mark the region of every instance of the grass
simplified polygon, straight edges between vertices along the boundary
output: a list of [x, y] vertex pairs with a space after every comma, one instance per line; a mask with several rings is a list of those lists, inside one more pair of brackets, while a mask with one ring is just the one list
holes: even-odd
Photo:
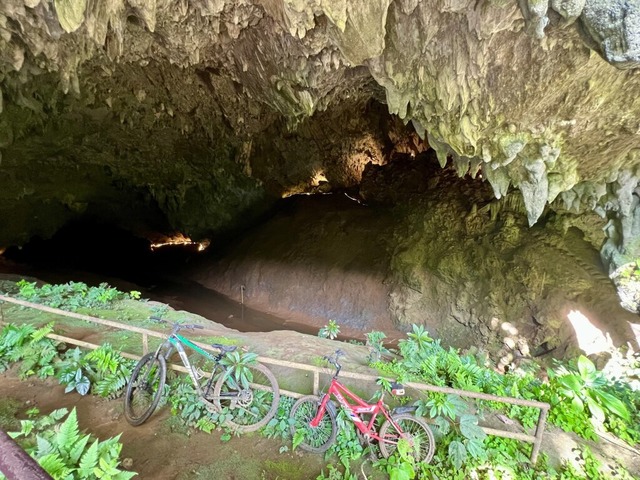
[[304, 478], [307, 478], [308, 472], [305, 466], [290, 460], [280, 460], [274, 461], [270, 460], [266, 460], [263, 466], [264, 467], [261, 479], [262, 478], [267, 479], [290, 480], [296, 480]]
[[0, 398], [0, 429], [7, 431], [11, 431], [19, 428], [20, 424], [16, 417], [17, 413], [22, 408], [22, 403], [15, 399], [11, 398]]
[[217, 459], [214, 463], [206, 465], [195, 466], [191, 471], [183, 473], [178, 480], [207, 479], [212, 479], [216, 478], [223, 479], [271, 479], [275, 480], [278, 477], [263, 476], [263, 469], [260, 461], [250, 454], [246, 455], [238, 452], [233, 452], [224, 458]]

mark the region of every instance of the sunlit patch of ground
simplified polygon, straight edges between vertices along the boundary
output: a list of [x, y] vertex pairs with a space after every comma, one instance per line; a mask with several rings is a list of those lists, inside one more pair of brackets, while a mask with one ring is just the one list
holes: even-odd
[[568, 318], [572, 325], [575, 331], [579, 346], [587, 355], [610, 351], [614, 348], [613, 343], [609, 335], [605, 333], [594, 325], [591, 322], [584, 314], [577, 310], [573, 310], [568, 314]]
[[640, 343], [640, 324], [634, 324], [630, 322], [629, 323], [630, 327], [637, 341], [639, 345]]

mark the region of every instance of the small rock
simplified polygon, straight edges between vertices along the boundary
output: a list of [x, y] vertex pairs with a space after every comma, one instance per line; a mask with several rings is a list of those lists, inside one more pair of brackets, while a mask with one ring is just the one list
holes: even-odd
[[131, 458], [124, 458], [122, 461], [122, 467], [126, 469], [131, 469], [133, 465], [133, 459]]

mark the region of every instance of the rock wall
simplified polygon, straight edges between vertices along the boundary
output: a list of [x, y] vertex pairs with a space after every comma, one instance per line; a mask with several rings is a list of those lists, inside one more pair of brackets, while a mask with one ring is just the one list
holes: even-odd
[[[158, 0], [4, 0], [0, 6], [0, 146], [2, 177], [0, 220], [11, 227], [3, 230], [3, 243], [18, 243], [37, 233], [46, 235], [87, 205], [104, 214], [107, 204], [119, 212], [131, 209], [130, 197], [141, 199], [140, 223], [151, 212], [161, 213], [167, 226], [199, 237], [233, 228], [281, 195], [317, 189], [321, 182], [327, 190], [357, 183], [366, 163], [385, 163], [383, 132], [367, 107], [371, 99], [384, 100], [390, 113], [411, 124], [437, 150], [443, 166], [450, 156], [459, 174], [481, 172], [500, 199], [512, 184], [520, 189], [530, 225], [540, 217], [546, 204], [560, 198], [568, 210], [596, 209], [611, 220], [611, 244], [616, 254], [633, 254], [637, 233], [632, 221], [637, 204], [632, 197], [638, 182], [640, 115], [640, 5], [626, 0], [482, 0], [369, 0], [326, 2], [318, 0], [200, 0], [195, 2]], [[108, 166], [108, 173], [73, 176], [73, 169], [90, 172]], [[25, 212], [36, 211], [49, 219], [46, 227]], [[35, 171], [55, 180], [49, 188]], [[90, 191], [111, 190], [112, 194], [82, 192], [81, 183]], [[61, 185], [68, 174], [76, 186]]]
[[195, 269], [193, 275], [198, 282], [254, 307], [320, 328], [332, 318], [352, 335], [378, 329], [391, 333], [408, 329], [412, 323], [425, 325], [430, 333], [457, 347], [482, 346], [500, 356], [576, 354], [576, 333], [567, 317], [571, 310], [581, 311], [594, 325], [609, 334], [617, 346], [636, 341], [629, 324], [637, 322], [637, 317], [621, 308], [614, 288], [604, 272], [595, 245], [602, 242], [604, 235], [587, 226], [602, 221], [593, 213], [590, 219], [565, 212], [545, 214], [542, 225], [529, 228], [522, 199], [514, 193], [499, 202], [492, 198], [492, 189], [478, 179], [458, 179], [453, 169], [440, 170], [434, 155], [420, 154], [413, 160], [407, 155], [386, 166], [372, 166], [364, 171], [359, 204], [342, 195], [292, 198], [280, 214], [246, 234], [217, 259]]

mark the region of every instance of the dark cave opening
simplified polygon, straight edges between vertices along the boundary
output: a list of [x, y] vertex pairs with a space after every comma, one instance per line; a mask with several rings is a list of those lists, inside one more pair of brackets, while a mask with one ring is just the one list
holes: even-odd
[[15, 264], [35, 269], [63, 273], [78, 272], [81, 276], [84, 272], [112, 278], [117, 278], [146, 287], [153, 286], [155, 278], [166, 272], [175, 271], [199, 253], [197, 244], [175, 244], [153, 249], [151, 241], [113, 224], [92, 218], [72, 221], [64, 226], [48, 239], [34, 238], [22, 246], [14, 246], [7, 248], [3, 256], [7, 260]]

